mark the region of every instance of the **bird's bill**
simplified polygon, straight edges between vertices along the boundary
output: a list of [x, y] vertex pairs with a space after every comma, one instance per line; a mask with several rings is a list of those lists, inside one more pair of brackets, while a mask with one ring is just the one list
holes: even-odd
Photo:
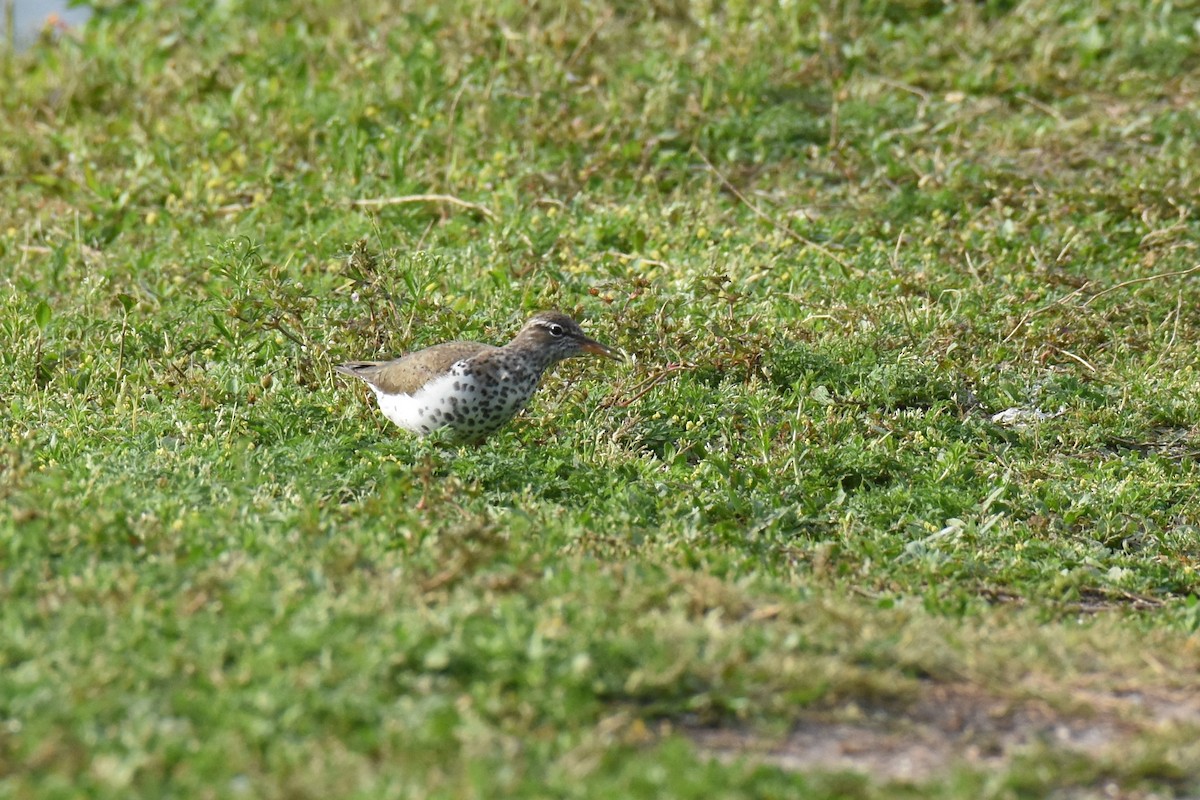
[[621, 353], [593, 339], [585, 338], [581, 342], [581, 349], [587, 353], [608, 358], [617, 361], [623, 361], [624, 357]]

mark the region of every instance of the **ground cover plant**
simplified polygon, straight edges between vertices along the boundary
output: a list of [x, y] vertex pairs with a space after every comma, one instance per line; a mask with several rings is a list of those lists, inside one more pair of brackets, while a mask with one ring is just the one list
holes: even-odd
[[[1200, 793], [1198, 393], [1200, 30], [1186, 4], [1148, 2], [810, 3], [231, 3], [101, 3], [90, 25], [0, 56], [0, 789], [2, 797], [1172, 797]], [[562, 363], [525, 412], [479, 449], [411, 438], [382, 420], [364, 389], [331, 372], [342, 360], [387, 357], [455, 337], [502, 343], [534, 309], [560, 308], [630, 356], [630, 364]]]

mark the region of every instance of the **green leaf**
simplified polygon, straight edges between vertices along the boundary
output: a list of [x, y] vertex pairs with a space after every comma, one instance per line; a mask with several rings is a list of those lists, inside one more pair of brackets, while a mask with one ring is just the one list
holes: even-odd
[[96, 177], [92, 165], [86, 162], [83, 166], [83, 172], [85, 185], [94, 193], [101, 196], [104, 194], [103, 189]]
[[34, 320], [40, 330], [44, 331], [48, 325], [52, 317], [52, 312], [50, 307], [45, 300], [40, 300], [34, 311]]
[[236, 339], [233, 334], [218, 314], [214, 312], [210, 312], [210, 316], [215, 326], [222, 336], [229, 341], [236, 344]]
[[119, 293], [116, 298], [127, 315], [136, 303], [135, 299], [130, 295], [126, 293]]

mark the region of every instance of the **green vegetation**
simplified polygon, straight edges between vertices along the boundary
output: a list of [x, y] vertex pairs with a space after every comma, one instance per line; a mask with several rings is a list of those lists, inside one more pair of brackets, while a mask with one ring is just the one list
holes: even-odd
[[[651, 3], [195, 3], [105, 2], [89, 27], [0, 58], [0, 690], [0, 797], [999, 797], [1170, 797], [1200, 793], [1200, 589], [1200, 255], [1200, 32], [1187, 5], [1155, 2]], [[629, 366], [580, 359], [560, 365], [526, 412], [479, 449], [413, 439], [382, 420], [363, 388], [331, 372], [343, 360], [389, 356], [455, 337], [504, 342], [533, 309], [561, 308], [634, 358]], [[886, 760], [883, 735], [939, 763], [907, 774]], [[806, 731], [845, 745], [841, 761], [799, 737]]]

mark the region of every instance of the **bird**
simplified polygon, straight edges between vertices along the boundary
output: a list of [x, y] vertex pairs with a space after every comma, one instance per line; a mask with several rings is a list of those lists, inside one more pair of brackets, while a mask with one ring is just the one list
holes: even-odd
[[574, 319], [558, 311], [544, 311], [533, 315], [507, 345], [497, 346], [467, 341], [453, 341], [432, 346], [389, 361], [353, 361], [335, 367], [336, 372], [363, 380], [373, 391], [384, 416], [403, 429], [422, 437], [447, 427], [455, 440], [480, 443], [519, 412], [534, 393], [544, 372], [562, 359], [591, 354], [623, 362], [623, 354], [587, 336]]

